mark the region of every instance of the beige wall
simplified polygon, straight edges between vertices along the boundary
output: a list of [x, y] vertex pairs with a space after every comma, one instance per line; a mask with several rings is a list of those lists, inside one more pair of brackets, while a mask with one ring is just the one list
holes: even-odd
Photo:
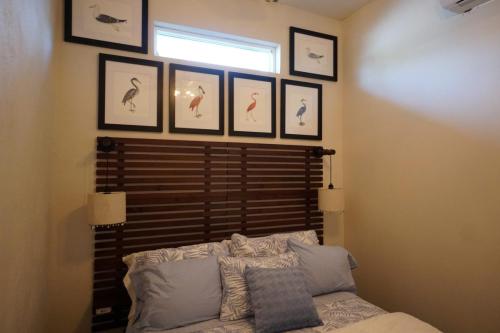
[[466, 15], [452, 16], [444, 14], [435, 0], [375, 0], [346, 21], [344, 27], [345, 53], [344, 110], [344, 165], [347, 194], [345, 220], [347, 246], [357, 256], [361, 267], [356, 275], [362, 296], [389, 310], [406, 311], [432, 323], [446, 332], [500, 332], [500, 292], [500, 126], [500, 1], [494, 1]]
[[1, 0], [0, 5], [0, 174], [2, 189], [0, 200], [0, 260], [1, 264], [0, 283], [1, 296], [0, 309], [0, 332], [43, 332], [46, 326], [47, 312], [47, 241], [49, 223], [48, 208], [49, 186], [49, 158], [48, 149], [53, 107], [51, 92], [51, 58], [53, 51], [53, 8], [51, 0], [36, 1], [22, 0]]
[[[58, 97], [54, 130], [54, 145], [52, 149], [52, 193], [51, 200], [52, 226], [50, 234], [50, 285], [51, 297], [50, 332], [88, 332], [90, 323], [92, 272], [92, 233], [86, 223], [84, 208], [87, 194], [94, 189], [94, 174], [95, 136], [100, 135], [112, 135], [166, 139], [182, 139], [228, 141], [251, 141], [273, 143], [317, 144], [318, 142], [271, 139], [249, 139], [229, 137], [182, 135], [172, 135], [167, 132], [155, 134], [96, 130], [97, 116], [97, 97], [98, 53], [102, 52], [140, 58], [167, 60], [153, 57], [152, 24], [155, 20], [241, 35], [280, 43], [282, 47], [282, 74], [288, 72], [288, 27], [292, 25], [337, 35], [341, 34], [340, 24], [334, 20], [284, 6], [273, 6], [257, 0], [151, 0], [150, 5], [150, 55], [143, 55], [62, 42], [57, 59], [59, 76]], [[342, 117], [341, 112], [342, 98], [341, 94], [342, 84], [320, 81], [324, 86], [324, 135], [323, 146], [336, 148], [339, 152], [336, 162], [336, 179], [338, 185], [342, 185]], [[342, 220], [328, 222], [327, 243], [343, 243]], [[166, 80], [164, 99], [168, 102], [168, 85]], [[168, 119], [164, 119], [164, 128], [168, 130]], [[167, 115], [168, 104], [164, 103], [164, 114]], [[61, 40], [62, 31], [58, 31]], [[289, 77], [285, 74], [277, 77]]]

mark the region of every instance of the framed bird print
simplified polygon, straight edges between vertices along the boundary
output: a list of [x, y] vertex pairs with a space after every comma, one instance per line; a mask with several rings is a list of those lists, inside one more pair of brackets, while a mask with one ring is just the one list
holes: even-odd
[[272, 77], [253, 75], [233, 72], [229, 72], [229, 135], [234, 136], [265, 137], [276, 137], [276, 79]]
[[170, 64], [169, 77], [169, 128], [171, 133], [205, 134], [218, 135], [224, 135], [224, 71], [212, 69], [176, 64]]
[[322, 140], [322, 85], [312, 83], [289, 80], [281, 80], [281, 138], [316, 140]]
[[148, 0], [65, 0], [65, 41], [128, 51], [143, 53], [147, 54], [148, 50]]
[[156, 132], [163, 132], [163, 63], [161, 62], [103, 54], [99, 54], [99, 86], [98, 109], [98, 129]]
[[337, 81], [337, 59], [338, 49], [337, 37], [322, 33], [307, 30], [295, 27], [290, 27], [290, 74], [305, 77], [333, 81]]

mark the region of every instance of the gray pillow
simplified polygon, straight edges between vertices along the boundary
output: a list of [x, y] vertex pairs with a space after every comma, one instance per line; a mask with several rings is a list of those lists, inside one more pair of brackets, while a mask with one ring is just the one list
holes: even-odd
[[304, 270], [309, 290], [313, 296], [340, 291], [356, 292], [356, 288], [354, 280], [352, 276], [351, 269], [357, 267], [357, 264], [348, 251], [341, 247], [337, 246], [332, 247], [328, 246], [314, 245], [307, 245], [291, 238], [288, 242], [289, 249], [299, 255], [299, 264]]
[[133, 324], [134, 328], [140, 330], [144, 329], [163, 330], [169, 329], [211, 319], [218, 317], [221, 304], [221, 285], [219, 267], [216, 255], [207, 258], [197, 259], [191, 259], [173, 262], [167, 262], [153, 265], [149, 264], [143, 266], [131, 274], [131, 279], [137, 294], [137, 304], [136, 319]]
[[250, 268], [246, 269], [245, 274], [248, 284], [251, 302], [255, 315], [255, 329], [256, 333], [271, 333], [318, 326], [323, 324], [317, 313], [311, 294], [308, 292], [304, 274], [301, 268]]

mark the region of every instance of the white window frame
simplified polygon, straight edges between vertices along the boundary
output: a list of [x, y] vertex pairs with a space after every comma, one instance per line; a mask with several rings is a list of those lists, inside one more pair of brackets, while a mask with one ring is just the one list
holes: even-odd
[[[184, 26], [161, 22], [155, 22], [154, 29], [154, 54], [157, 56], [162, 57], [157, 50], [158, 42], [157, 40], [158, 34], [189, 40], [206, 42], [220, 45], [229, 46], [241, 49], [270, 52], [273, 60], [268, 72], [276, 74], [280, 74], [281, 50], [280, 44], [239, 36], [190, 27]], [[248, 68], [243, 69], [258, 71], [256, 69]], [[219, 66], [218, 64], [212, 64]]]

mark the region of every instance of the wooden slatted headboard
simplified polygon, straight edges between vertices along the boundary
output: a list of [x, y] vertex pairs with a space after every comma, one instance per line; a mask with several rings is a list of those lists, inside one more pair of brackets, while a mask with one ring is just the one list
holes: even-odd
[[[323, 237], [323, 218], [317, 207], [317, 189], [323, 185], [322, 159], [314, 157], [312, 152], [315, 147], [310, 146], [157, 140], [145, 139], [113, 138], [117, 144], [117, 150], [108, 154], [97, 152], [96, 191], [103, 191], [106, 180], [106, 157], [109, 165], [109, 183], [112, 190], [127, 192], [127, 222], [125, 226], [107, 230], [100, 230], [95, 232], [95, 252], [93, 298], [93, 319], [92, 330], [97, 331], [126, 326], [130, 302], [122, 281], [127, 268], [120, 259], [125, 255], [135, 252], [167, 247], [174, 247], [227, 239], [234, 233], [256, 236], [263, 236], [279, 232], [289, 232], [303, 230], [316, 230], [321, 241]], [[109, 307], [113, 310], [110, 314], [96, 315], [96, 310]]]

